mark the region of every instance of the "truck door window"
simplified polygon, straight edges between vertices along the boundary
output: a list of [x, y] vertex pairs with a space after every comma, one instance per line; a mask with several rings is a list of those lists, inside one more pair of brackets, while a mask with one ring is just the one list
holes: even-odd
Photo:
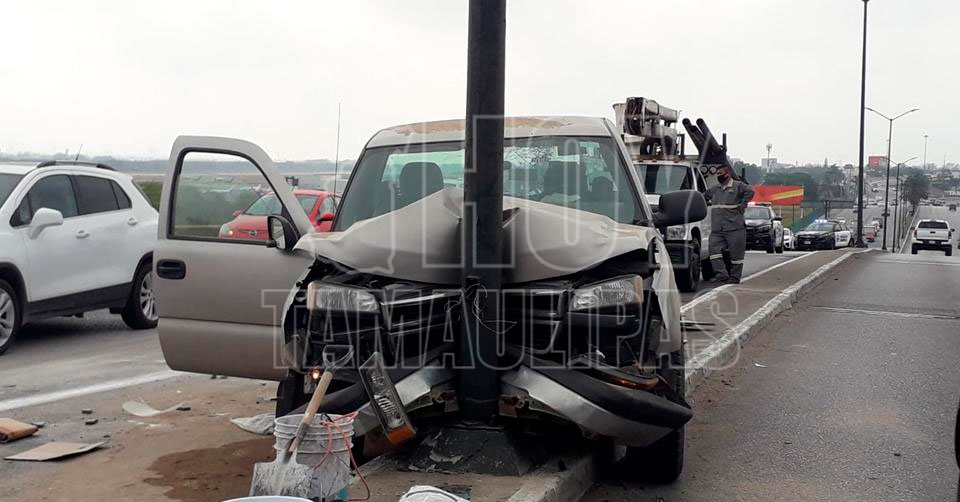
[[[257, 166], [245, 158], [227, 154], [187, 152], [175, 179], [175, 191], [170, 223], [170, 237], [180, 238], [262, 243], [267, 240], [266, 216], [285, 214], [283, 205]], [[280, 190], [292, 190], [285, 183]]]

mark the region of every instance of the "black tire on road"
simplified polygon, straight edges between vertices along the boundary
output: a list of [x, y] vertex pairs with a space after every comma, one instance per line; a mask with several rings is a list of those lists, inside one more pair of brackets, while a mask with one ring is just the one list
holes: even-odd
[[140, 265], [136, 273], [126, 305], [121, 312], [122, 319], [131, 329], [148, 329], [155, 328], [159, 322], [155, 312], [155, 301], [152, 288], [152, 261], [146, 261]]
[[17, 291], [11, 284], [4, 280], [0, 279], [0, 331], [0, 356], [13, 344], [22, 324], [22, 315], [21, 300]]
[[911, 246], [911, 254], [915, 255], [918, 254], [918, 251], [915, 245], [913, 246]]
[[277, 393], [277, 398], [275, 410], [275, 416], [279, 417], [287, 415], [309, 401], [309, 397], [304, 392], [304, 376], [298, 373], [290, 371], [286, 378], [278, 384]]
[[[645, 481], [658, 484], [666, 484], [674, 482], [681, 474], [684, 461], [684, 446], [685, 426], [670, 433], [655, 443], [645, 448], [633, 447], [628, 447], [622, 464], [633, 473], [639, 473]], [[658, 372], [680, 397], [685, 395], [685, 388], [684, 355], [682, 350], [670, 354], [669, 358], [664, 357]]]
[[676, 282], [679, 290], [683, 292], [696, 292], [699, 286], [701, 274], [701, 268], [700, 247], [699, 242], [694, 241], [693, 249], [689, 259], [688, 267], [680, 271], [681, 273], [675, 276]]
[[947, 247], [945, 250], [945, 255], [948, 257], [952, 256], [952, 249], [951, 247]]

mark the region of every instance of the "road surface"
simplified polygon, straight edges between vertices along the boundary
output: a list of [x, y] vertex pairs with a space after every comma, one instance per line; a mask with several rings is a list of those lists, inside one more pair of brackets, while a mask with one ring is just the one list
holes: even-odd
[[958, 474], [953, 448], [954, 422], [960, 397], [960, 302], [960, 257], [920, 256], [868, 253], [849, 260], [812, 295], [749, 343], [736, 367], [714, 376], [693, 394], [695, 417], [688, 427], [685, 470], [680, 480], [667, 488], [636, 483], [636, 474], [612, 476], [586, 496], [589, 501], [849, 501], [955, 500]]

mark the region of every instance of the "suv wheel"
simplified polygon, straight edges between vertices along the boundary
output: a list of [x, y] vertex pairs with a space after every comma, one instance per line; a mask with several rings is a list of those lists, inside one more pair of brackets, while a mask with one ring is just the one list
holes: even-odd
[[156, 302], [153, 281], [152, 262], [144, 262], [138, 269], [126, 305], [121, 313], [121, 317], [130, 328], [137, 329], [148, 329], [156, 327], [158, 322], [158, 316], [156, 312]]
[[[684, 435], [685, 427], [681, 427], [648, 447], [628, 447], [623, 463], [631, 472], [640, 474], [646, 481], [659, 484], [666, 484], [675, 481], [682, 472], [684, 457]], [[684, 357], [683, 350], [671, 353], [669, 358], [664, 357], [660, 365], [659, 374], [674, 390], [681, 397], [685, 395], [685, 386]]]
[[0, 280], [0, 354], [3, 354], [12, 344], [20, 328], [21, 322], [20, 300], [16, 290], [6, 280]]

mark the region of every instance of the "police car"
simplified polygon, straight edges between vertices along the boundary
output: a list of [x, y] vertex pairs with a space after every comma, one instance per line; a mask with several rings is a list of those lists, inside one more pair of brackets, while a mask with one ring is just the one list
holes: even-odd
[[805, 250], [838, 249], [836, 248], [851, 246], [853, 243], [851, 230], [844, 224], [838, 221], [816, 220], [801, 231], [796, 234], [796, 250]]

